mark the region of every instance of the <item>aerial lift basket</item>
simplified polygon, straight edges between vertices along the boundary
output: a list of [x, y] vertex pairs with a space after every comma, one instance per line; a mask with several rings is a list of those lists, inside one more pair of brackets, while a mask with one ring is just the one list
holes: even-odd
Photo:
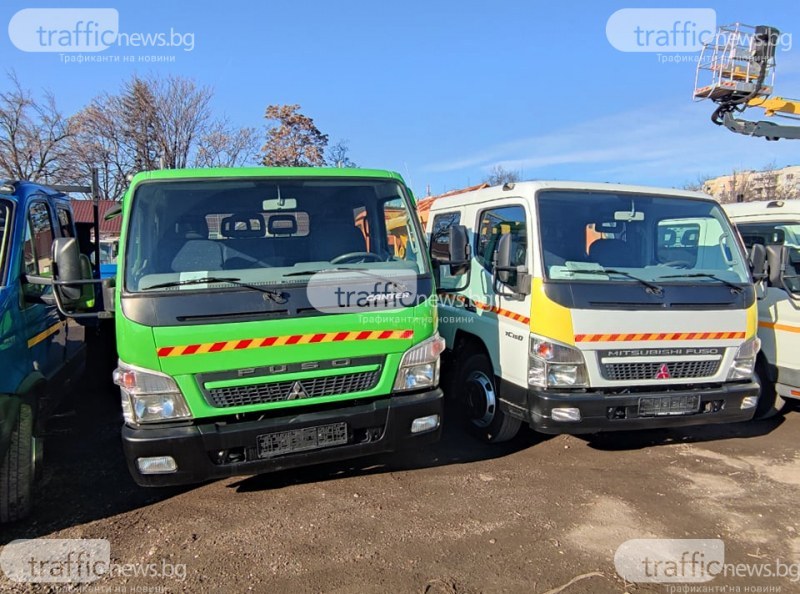
[[738, 23], [719, 27], [712, 40], [704, 44], [696, 70], [694, 100], [710, 99], [718, 104], [736, 105], [745, 104], [752, 99], [759, 97], [767, 97], [771, 94], [775, 75], [775, 51], [779, 33], [777, 29], [767, 26], [751, 26]]

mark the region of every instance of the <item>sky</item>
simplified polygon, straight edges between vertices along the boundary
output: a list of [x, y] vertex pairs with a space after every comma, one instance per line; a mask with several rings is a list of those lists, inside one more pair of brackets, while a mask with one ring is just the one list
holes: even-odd
[[[214, 110], [235, 124], [265, 129], [264, 110], [271, 103], [296, 103], [332, 141], [347, 140], [352, 160], [361, 166], [400, 171], [418, 196], [480, 183], [495, 164], [519, 171], [524, 179], [564, 179], [676, 186], [739, 169], [800, 163], [800, 141], [769, 142], [734, 134], [710, 122], [713, 103], [692, 101], [697, 51], [681, 44], [680, 32], [669, 43], [656, 41], [663, 22], [673, 22], [672, 14], [652, 10], [674, 8], [685, 29], [699, 31], [710, 15], [719, 25], [737, 22], [776, 25], [783, 34], [777, 57], [776, 95], [800, 97], [800, 11], [795, 0], [768, 2], [583, 2], [407, 0], [401, 3], [359, 2], [194, 1], [80, 2], [67, 4], [93, 10], [101, 26], [116, 13], [119, 34], [165, 34], [180, 43], [171, 47], [112, 46], [97, 52], [86, 51], [79, 38], [66, 42], [50, 37], [49, 51], [31, 51], [31, 22], [45, 30], [56, 30], [75, 15], [49, 12], [19, 13], [25, 9], [65, 8], [63, 2], [5, 0], [0, 7], [0, 18], [8, 24], [0, 38], [0, 64], [34, 92], [53, 91], [62, 111], [73, 114], [99, 93], [113, 92], [134, 74], [187, 76], [214, 89]], [[636, 29], [655, 33], [632, 51], [621, 51]], [[625, 7], [647, 10], [616, 14]], [[39, 33], [39, 50], [49, 42]], [[8, 88], [8, 81], [0, 78], [0, 89]]]

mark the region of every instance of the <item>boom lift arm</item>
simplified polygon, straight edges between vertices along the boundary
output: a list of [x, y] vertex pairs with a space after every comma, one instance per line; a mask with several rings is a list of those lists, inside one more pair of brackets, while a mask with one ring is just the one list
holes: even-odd
[[[709, 99], [718, 105], [712, 116], [712, 121], [737, 133], [764, 138], [768, 140], [791, 139], [800, 139], [800, 100], [771, 96], [775, 74], [775, 53], [780, 33], [776, 28], [767, 26], [751, 26], [737, 23], [733, 25], [719, 27], [712, 42], [704, 44], [696, 72], [694, 100]], [[736, 118], [736, 114], [745, 112], [749, 108], [762, 108], [766, 117], [781, 117], [798, 121], [796, 125], [779, 123], [764, 120], [753, 121]]]

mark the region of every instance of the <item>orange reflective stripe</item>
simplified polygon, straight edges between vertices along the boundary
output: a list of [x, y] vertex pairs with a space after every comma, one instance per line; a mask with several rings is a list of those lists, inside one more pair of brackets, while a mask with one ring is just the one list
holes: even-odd
[[[477, 309], [495, 314], [521, 323], [526, 325], [530, 325], [530, 318], [518, 313], [477, 301], [473, 300], [471, 301]], [[459, 295], [455, 298], [465, 304], [470, 300], [465, 297]]]
[[611, 334], [575, 334], [575, 342], [632, 342], [655, 341], [711, 340], [732, 339], [745, 339], [746, 332], [701, 332], [679, 333], [667, 333]]
[[795, 333], [800, 333], [800, 327], [777, 323], [767, 322], [759, 322], [758, 326], [766, 328]]
[[413, 338], [414, 330], [379, 330], [377, 331], [361, 331], [307, 334], [257, 338], [176, 346], [159, 347], [158, 352], [158, 357], [174, 357], [188, 355], [265, 348], [276, 346], [283, 346], [302, 345], [319, 343], [387, 340], [403, 340]]

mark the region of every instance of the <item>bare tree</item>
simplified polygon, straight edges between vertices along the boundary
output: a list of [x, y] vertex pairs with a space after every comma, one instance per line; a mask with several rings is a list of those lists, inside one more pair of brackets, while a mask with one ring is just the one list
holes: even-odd
[[71, 125], [74, 132], [68, 142], [68, 150], [65, 159], [65, 181], [81, 184], [90, 183], [92, 168], [98, 168], [101, 196], [111, 200], [120, 200], [128, 184], [128, 176], [138, 170], [143, 148], [136, 140], [125, 134], [122, 110], [123, 105], [118, 96], [106, 95], [95, 99], [86, 107], [71, 118]]
[[516, 170], [507, 170], [500, 165], [496, 165], [491, 168], [488, 175], [483, 181], [491, 186], [502, 185], [506, 183], [513, 183], [519, 181], [521, 177], [520, 172]]
[[688, 191], [705, 192], [709, 192], [708, 183], [712, 176], [706, 175], [698, 175], [694, 181], [686, 182], [681, 188]]
[[798, 185], [791, 180], [784, 176], [784, 175], [774, 161], [764, 166], [760, 171], [755, 174], [757, 178], [758, 186], [757, 196], [752, 199], [775, 200], [786, 200], [793, 199], [798, 197]]
[[149, 83], [154, 93], [156, 120], [156, 138], [162, 167], [169, 169], [183, 168], [187, 167], [192, 151], [200, 137], [207, 131], [212, 118], [212, 114], [210, 105], [213, 93], [209, 87], [200, 87], [190, 79], [175, 76], [171, 76], [163, 82], [151, 78]]
[[105, 103], [107, 115], [112, 117], [119, 129], [113, 132], [120, 137], [119, 142], [132, 154], [134, 170], [151, 170], [159, 168], [163, 151], [160, 146], [160, 122], [164, 120], [157, 111], [158, 100], [156, 94], [158, 90], [156, 81], [144, 79], [135, 76], [124, 84], [120, 94], [109, 98]]
[[223, 122], [217, 122], [199, 139], [194, 164], [199, 167], [234, 167], [244, 165], [253, 162], [258, 150], [258, 141], [256, 129], [252, 128], [242, 128], [238, 129], [229, 127]]
[[331, 166], [341, 168], [354, 168], [358, 166], [349, 158], [349, 144], [347, 140], [339, 140], [328, 149], [328, 154], [327, 161]]
[[261, 150], [262, 154], [262, 163], [267, 166], [325, 166], [325, 152], [328, 142], [328, 136], [320, 132], [310, 117], [304, 115], [299, 112], [300, 106], [295, 104], [292, 105], [271, 105], [266, 108], [265, 119], [276, 122], [267, 132], [267, 139]]
[[11, 89], [0, 94], [0, 174], [11, 178], [45, 182], [51, 182], [59, 177], [66, 143], [71, 134], [69, 122], [57, 108], [54, 96], [48, 91], [41, 100], [35, 99], [28, 90], [23, 89], [15, 74], [11, 73], [8, 78], [11, 84]]
[[753, 172], [749, 171], [742, 171], [734, 170], [729, 180], [719, 191], [715, 197], [722, 203], [729, 203], [752, 200], [752, 191], [754, 187], [754, 179]]
[[253, 128], [235, 129], [222, 119], [214, 119], [211, 110], [212, 90], [198, 86], [192, 80], [178, 77], [164, 79], [133, 77], [123, 85], [118, 94], [107, 94], [96, 98], [70, 120], [75, 133], [69, 144], [68, 157], [70, 181], [87, 184], [92, 166], [99, 168], [101, 192], [109, 199], [120, 199], [128, 184], [128, 176], [139, 171], [163, 168], [183, 168], [190, 164], [203, 167], [240, 165], [255, 160], [258, 144], [256, 132]]

